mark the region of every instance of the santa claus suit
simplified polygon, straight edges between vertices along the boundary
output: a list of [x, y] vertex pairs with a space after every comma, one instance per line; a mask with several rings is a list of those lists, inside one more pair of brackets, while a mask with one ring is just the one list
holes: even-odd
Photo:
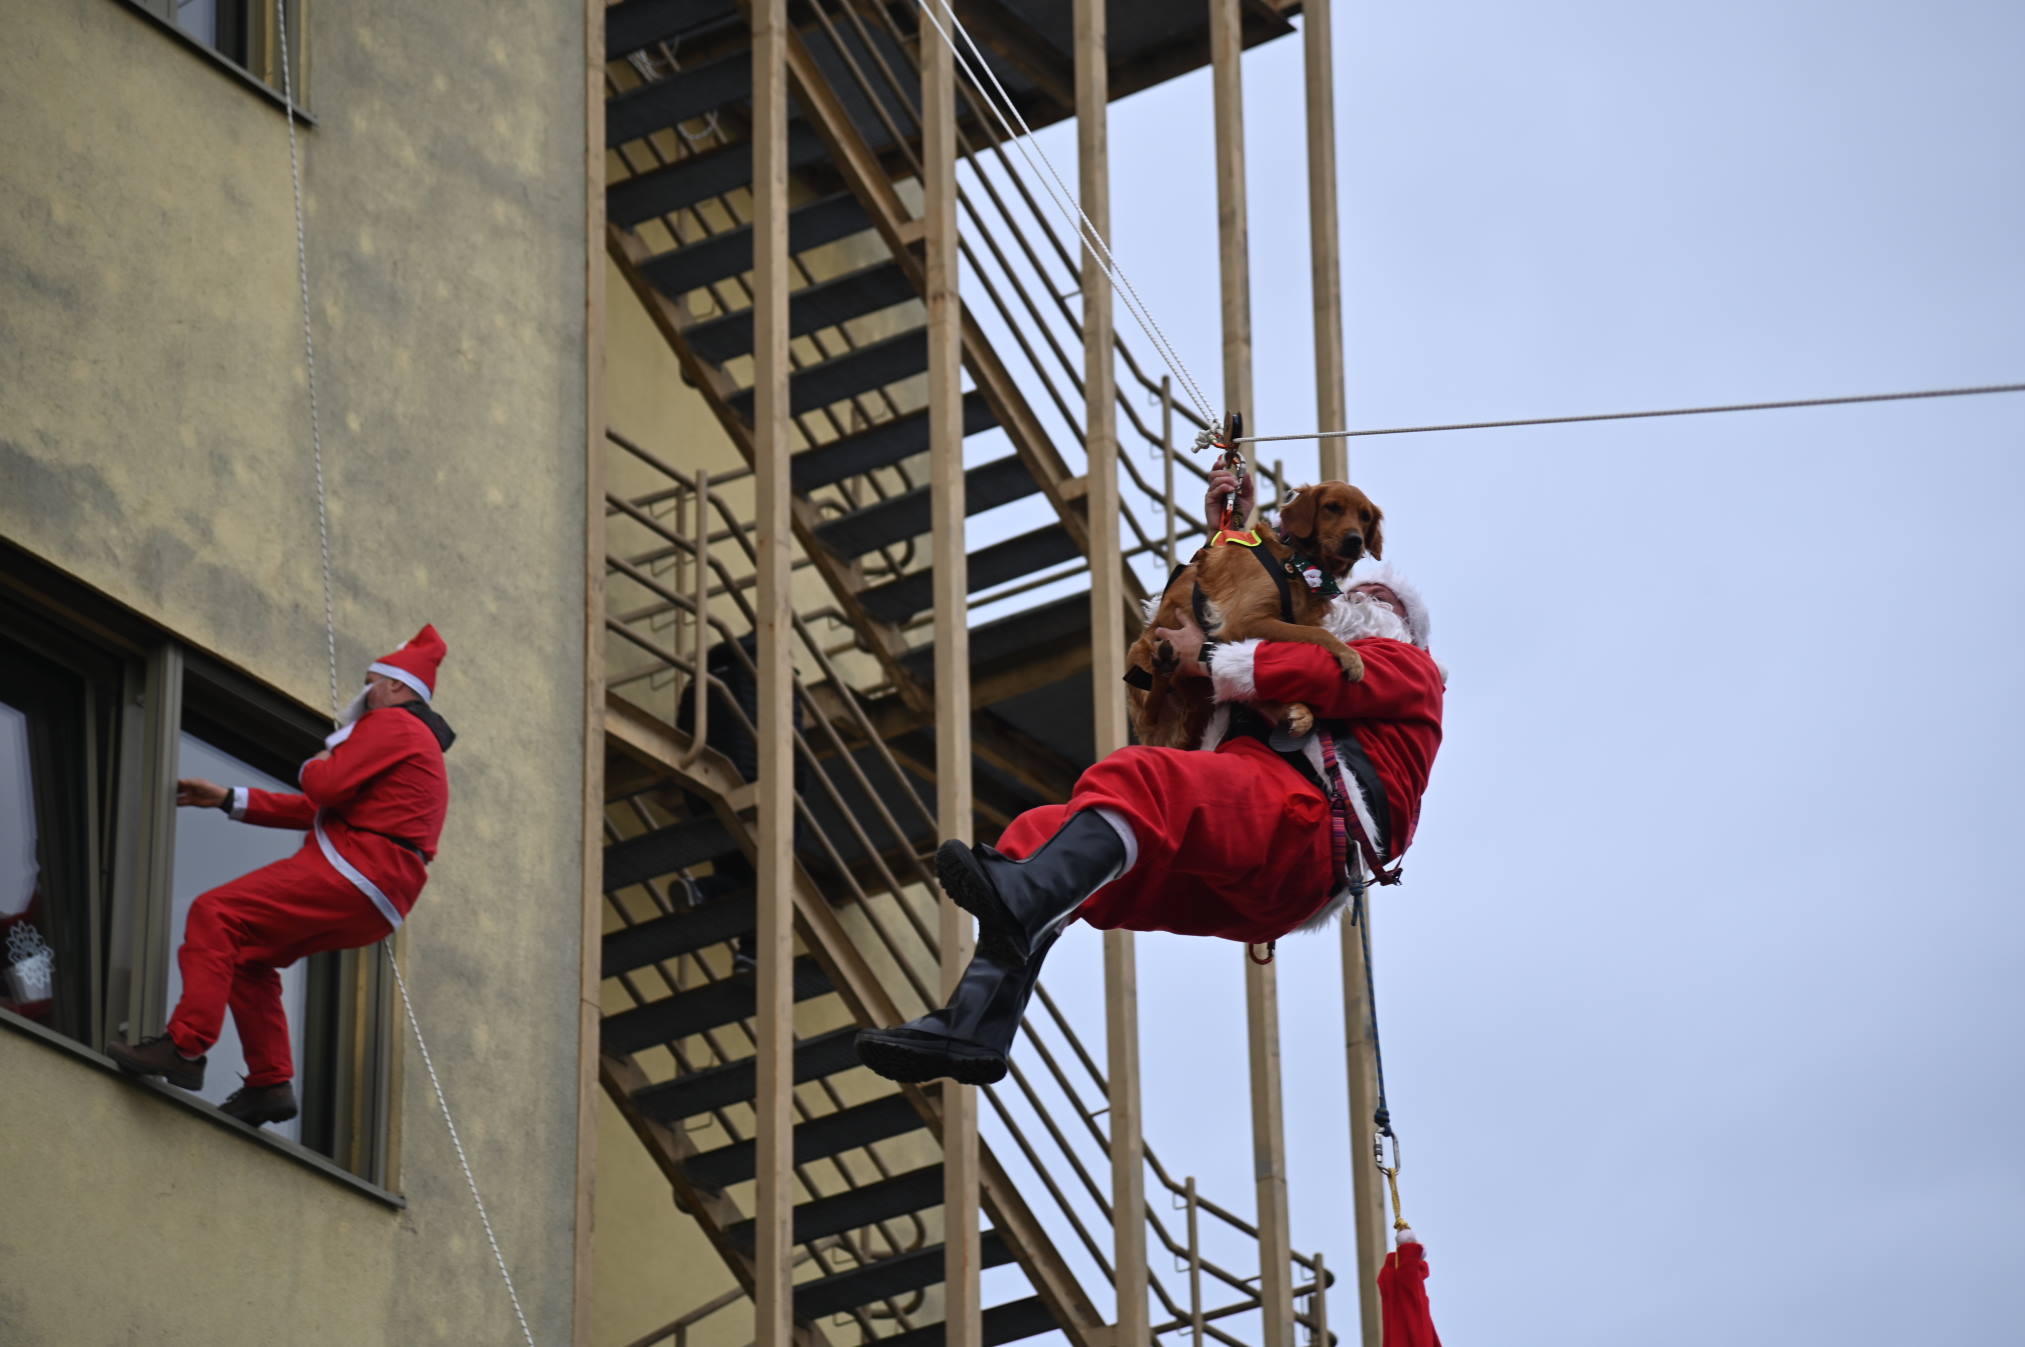
[[[184, 989], [167, 1031], [186, 1057], [202, 1055], [218, 1037], [229, 1004], [244, 1050], [249, 1088], [282, 1084], [294, 1076], [279, 970], [308, 955], [370, 945], [400, 927], [423, 889], [447, 813], [448, 785], [443, 752], [455, 735], [424, 701], [367, 710], [328, 738], [326, 749], [299, 769], [300, 794], [236, 787], [227, 801], [232, 818], [262, 826], [307, 830], [298, 852], [201, 895], [192, 904], [178, 956]], [[442, 645], [430, 626], [412, 643], [371, 668], [430, 693]]]
[[[1028, 858], [1078, 812], [1095, 808], [1118, 828], [1128, 847], [1123, 875], [1095, 891], [1076, 914], [1099, 929], [1155, 930], [1262, 943], [1330, 918], [1348, 896], [1343, 874], [1334, 862], [1330, 804], [1317, 784], [1325, 768], [1319, 738], [1313, 736], [1298, 750], [1311, 769], [1306, 774], [1257, 737], [1228, 735], [1231, 704], [1256, 701], [1303, 702], [1314, 711], [1319, 728], [1336, 734], [1339, 787], [1383, 860], [1395, 863], [1411, 843], [1423, 793], [1440, 740], [1444, 673], [1424, 648], [1406, 639], [1365, 636], [1348, 642], [1364, 661], [1363, 679], [1345, 683], [1334, 656], [1319, 647], [1296, 643], [1249, 641], [1216, 647], [1208, 668], [1219, 708], [1205, 743], [1213, 752], [1132, 746], [1108, 755], [1083, 774], [1066, 803], [1027, 811], [1012, 822], [997, 846], [1007, 857]], [[1417, 633], [1357, 600], [1338, 598], [1325, 620], [1347, 638], [1378, 625], [1408, 637]]]

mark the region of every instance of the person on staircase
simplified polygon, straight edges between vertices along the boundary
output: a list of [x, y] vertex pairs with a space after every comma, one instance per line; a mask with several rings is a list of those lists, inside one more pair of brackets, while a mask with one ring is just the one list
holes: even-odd
[[[1209, 678], [1218, 705], [1201, 750], [1130, 746], [1107, 755], [1079, 778], [1067, 803], [1030, 809], [1012, 821], [995, 847], [947, 841], [937, 853], [937, 878], [945, 893], [979, 920], [977, 951], [946, 1006], [898, 1027], [861, 1030], [856, 1040], [860, 1060], [881, 1076], [907, 1083], [945, 1077], [973, 1085], [1000, 1080], [1043, 959], [1066, 926], [1078, 918], [1095, 928], [1174, 932], [1258, 944], [1329, 923], [1348, 902], [1353, 884], [1391, 881], [1415, 831], [1421, 798], [1440, 742], [1445, 671], [1428, 652], [1430, 619], [1422, 596], [1389, 565], [1360, 565], [1325, 621], [1364, 658], [1363, 680], [1345, 683], [1333, 656], [1313, 645], [1282, 642], [1211, 643], [1193, 623], [1161, 632], [1181, 659], [1181, 672]], [[1302, 743], [1287, 742], [1250, 702], [1304, 702], [1316, 713], [1316, 732]], [[1251, 512], [1250, 482], [1216, 474], [1204, 506], [1214, 532], [1227, 493], [1237, 492], [1243, 516]]]
[[178, 957], [184, 988], [164, 1034], [108, 1046], [107, 1053], [122, 1070], [193, 1091], [202, 1087], [207, 1054], [231, 1009], [248, 1065], [244, 1086], [221, 1105], [223, 1112], [252, 1126], [289, 1120], [299, 1111], [279, 970], [308, 955], [371, 945], [391, 935], [404, 921], [425, 885], [447, 813], [449, 785], [443, 756], [456, 736], [431, 704], [445, 643], [432, 625], [425, 625], [415, 638], [371, 665], [362, 687], [319, 753], [300, 768], [301, 793], [284, 794], [187, 778], [177, 782], [177, 804], [220, 808], [236, 820], [269, 827], [308, 830], [300, 851], [198, 896], [190, 908]]

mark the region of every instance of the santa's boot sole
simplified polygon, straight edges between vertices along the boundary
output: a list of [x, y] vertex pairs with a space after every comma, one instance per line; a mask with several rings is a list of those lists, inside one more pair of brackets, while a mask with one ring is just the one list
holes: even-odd
[[918, 1083], [945, 1078], [967, 1085], [991, 1085], [1007, 1076], [1007, 1057], [989, 1048], [937, 1036], [911, 1033], [903, 1029], [889, 1030], [861, 1030], [854, 1041], [860, 1061], [876, 1074], [899, 1083]]
[[978, 954], [1015, 969], [1028, 963], [1023, 928], [1006, 906], [970, 847], [956, 839], [943, 843], [936, 854], [936, 872], [940, 888], [962, 909], [976, 918], [979, 924]]

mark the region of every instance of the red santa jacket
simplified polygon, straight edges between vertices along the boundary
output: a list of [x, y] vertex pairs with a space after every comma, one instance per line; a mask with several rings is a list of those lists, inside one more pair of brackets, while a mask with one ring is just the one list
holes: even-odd
[[333, 737], [330, 748], [303, 764], [298, 775], [303, 792], [292, 794], [240, 787], [231, 800], [232, 817], [263, 826], [310, 830], [304, 849], [315, 846], [397, 926], [412, 908], [427, 879], [426, 859], [434, 859], [447, 811], [449, 792], [443, 751], [455, 736], [433, 711], [399, 706], [371, 710]]
[[[1318, 718], [1353, 736], [1373, 768], [1383, 796], [1382, 809], [1361, 790], [1354, 774], [1344, 770], [1345, 794], [1374, 838], [1380, 837], [1386, 861], [1396, 861], [1408, 848], [1415, 832], [1421, 800], [1440, 743], [1445, 676], [1429, 652], [1400, 640], [1372, 637], [1349, 641], [1365, 662], [1363, 679], [1345, 683], [1334, 658], [1320, 647], [1301, 643], [1248, 641], [1218, 647], [1210, 671], [1218, 702], [1303, 702]], [[1221, 742], [1228, 717], [1221, 710], [1210, 731], [1211, 741]], [[1311, 738], [1305, 752], [1320, 775], [1320, 749]], [[1317, 917], [1333, 914], [1334, 904]]]

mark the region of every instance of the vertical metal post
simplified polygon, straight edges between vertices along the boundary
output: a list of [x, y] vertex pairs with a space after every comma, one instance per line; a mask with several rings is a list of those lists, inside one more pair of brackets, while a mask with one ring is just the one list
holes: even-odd
[[[1303, 11], [1317, 424], [1331, 429], [1348, 427], [1346, 375], [1342, 315], [1332, 38], [1332, 0], [1308, 0]], [[1361, 1339], [1365, 1347], [1379, 1347], [1382, 1331], [1375, 1281], [1387, 1252], [1385, 1198], [1373, 1158], [1376, 1073], [1370, 999], [1362, 944], [1371, 934], [1345, 922], [1341, 927], [1343, 988]], [[1321, 473], [1325, 479], [1350, 480], [1348, 439], [1321, 441]], [[1369, 903], [1364, 905], [1364, 922], [1370, 922]]]
[[694, 636], [690, 691], [692, 699], [691, 743], [681, 756], [679, 765], [686, 766], [700, 756], [708, 743], [710, 698], [707, 662], [709, 647], [708, 611], [710, 575], [707, 559], [710, 535], [709, 478], [707, 470], [698, 467], [693, 495], [693, 568]]
[[1202, 1347], [1205, 1335], [1205, 1320], [1203, 1311], [1201, 1280], [1202, 1263], [1199, 1239], [1199, 1206], [1194, 1175], [1186, 1178], [1185, 1195], [1187, 1215], [1187, 1243], [1189, 1256], [1190, 1318], [1193, 1347]]
[[580, 910], [577, 1117], [571, 1345], [591, 1347], [593, 1329], [597, 1144], [600, 1105], [599, 1058], [601, 1014], [603, 889], [602, 882], [605, 763], [604, 711], [606, 582], [604, 357], [606, 256], [604, 63], [605, 7], [601, 0], [583, 0], [584, 158], [585, 246], [583, 260], [585, 293], [584, 497], [583, 742], [579, 896]]
[[1163, 375], [1161, 382], [1162, 433], [1164, 485], [1165, 557], [1170, 574], [1178, 564], [1177, 519], [1175, 512], [1175, 476], [1176, 454], [1173, 437], [1173, 399], [1170, 375]]
[[1311, 1301], [1312, 1341], [1318, 1347], [1330, 1347], [1327, 1305], [1328, 1275], [1323, 1252], [1317, 1251], [1314, 1256], [1314, 1291]]
[[[1092, 576], [1091, 631], [1096, 756], [1125, 747], [1128, 735], [1123, 687], [1125, 636], [1112, 292], [1093, 250], [1086, 246], [1081, 259], [1084, 332], [1089, 549]], [[1113, 930], [1104, 937], [1117, 1347], [1145, 1347], [1150, 1337], [1143, 1148], [1140, 1096], [1136, 950], [1132, 933]], [[1108, 60], [1105, 0], [1074, 0], [1075, 78], [1080, 205], [1100, 236], [1109, 236]]]
[[[954, 61], [949, 45], [938, 40], [922, 43], [923, 166], [933, 550], [935, 739], [938, 822], [943, 836], [970, 840], [973, 817], [961, 369], [961, 326], [957, 207]], [[945, 1306], [943, 1338], [948, 1347], [982, 1347], [977, 1090], [945, 1080], [941, 1085], [944, 1203]], [[952, 993], [971, 957], [971, 920], [945, 897], [938, 917], [942, 991]]]
[[[1257, 1211], [1260, 1241], [1263, 1347], [1294, 1347], [1291, 1260], [1281, 1075], [1276, 965], [1256, 963], [1245, 953], [1245, 974]], [[1252, 355], [1241, 65], [1243, 0], [1209, 0], [1212, 62], [1223, 336], [1224, 393], [1227, 407], [1249, 414], [1252, 410]]]
[[[1307, 118], [1309, 190], [1317, 424], [1327, 430], [1347, 427], [1338, 204], [1332, 42], [1332, 0], [1306, 0], [1302, 16]], [[1348, 440], [1336, 439], [1320, 441], [1320, 475], [1323, 480], [1348, 480]]]
[[792, 944], [793, 730], [789, 455], [787, 65], [786, 0], [750, 0], [752, 67], [753, 238], [755, 367], [754, 447], [757, 493], [759, 703], [758, 707], [758, 907], [755, 1267], [755, 1334], [757, 1347], [788, 1347], [793, 1337], [791, 1192], [793, 1004], [791, 985]]

